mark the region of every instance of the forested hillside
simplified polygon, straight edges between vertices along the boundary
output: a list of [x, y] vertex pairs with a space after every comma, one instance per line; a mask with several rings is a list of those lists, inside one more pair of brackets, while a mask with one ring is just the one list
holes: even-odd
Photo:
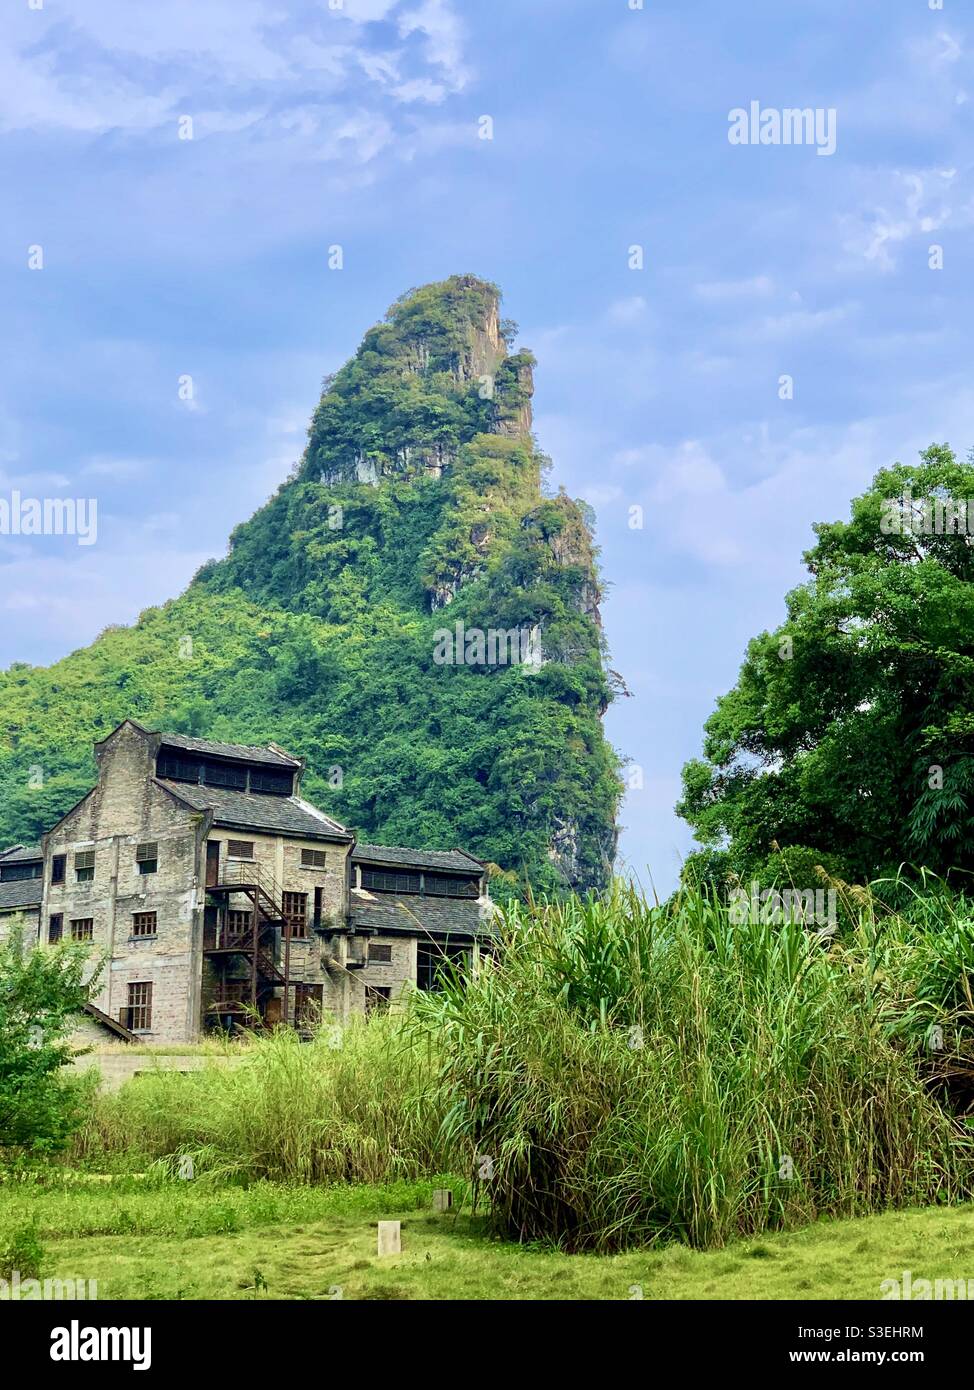
[[[95, 779], [91, 745], [127, 715], [147, 725], [253, 744], [272, 739], [307, 760], [306, 791], [319, 805], [373, 841], [419, 846], [462, 846], [536, 888], [600, 886], [614, 856], [619, 785], [617, 759], [603, 736], [602, 716], [610, 697], [598, 610], [600, 590], [589, 517], [583, 505], [542, 488], [545, 465], [531, 435], [532, 356], [510, 350], [515, 327], [499, 318], [499, 290], [473, 277], [456, 277], [404, 295], [325, 388], [313, 417], [304, 456], [274, 497], [232, 536], [227, 557], [206, 564], [183, 595], [46, 669], [16, 664], [0, 675], [0, 844], [34, 839], [85, 792]], [[436, 663], [434, 633], [460, 623], [468, 629], [539, 630], [542, 666]]]

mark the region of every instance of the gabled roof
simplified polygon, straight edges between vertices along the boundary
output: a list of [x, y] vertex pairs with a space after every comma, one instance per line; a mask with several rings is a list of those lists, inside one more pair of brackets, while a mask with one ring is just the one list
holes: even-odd
[[381, 846], [359, 842], [352, 851], [353, 862], [398, 867], [410, 867], [471, 875], [484, 873], [484, 865], [479, 861], [461, 850], [441, 851], [430, 851], [391, 846]]
[[479, 901], [468, 898], [444, 898], [413, 894], [373, 893], [368, 890], [353, 888], [350, 893], [349, 921], [353, 928], [371, 927], [382, 933], [397, 935], [406, 933], [422, 939], [427, 935], [437, 937], [446, 934], [470, 938], [493, 935], [489, 921], [482, 919]]
[[43, 857], [41, 846], [29, 846], [17, 845], [6, 850], [0, 851], [0, 863], [5, 864], [40, 861]]
[[225, 743], [162, 732], [157, 735], [163, 745], [203, 755], [242, 761], [257, 762], [294, 770], [303, 766], [301, 760], [291, 757], [273, 745], [261, 747]]
[[343, 826], [301, 798], [251, 794], [233, 790], [155, 778], [158, 785], [190, 807], [199, 811], [212, 810], [214, 824], [227, 828], [248, 830], [306, 838], [352, 841], [353, 836]]
[[0, 882], [0, 910], [5, 910], [23, 907], [40, 906], [42, 899], [43, 880], [39, 878], [18, 880], [7, 882]]

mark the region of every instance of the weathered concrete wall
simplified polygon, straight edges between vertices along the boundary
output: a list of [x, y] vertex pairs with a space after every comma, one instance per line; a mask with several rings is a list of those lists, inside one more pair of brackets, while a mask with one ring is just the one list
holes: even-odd
[[15, 931], [20, 930], [24, 941], [29, 944], [37, 941], [40, 916], [40, 908], [33, 906], [6, 911], [0, 913], [0, 944], [8, 939]]
[[100, 1073], [102, 1090], [113, 1092], [129, 1081], [154, 1070], [188, 1072], [198, 1070], [208, 1065], [223, 1066], [237, 1064], [240, 1059], [234, 1058], [157, 1053], [147, 1054], [121, 1050], [108, 1053], [94, 1052], [75, 1057], [72, 1064], [75, 1071], [82, 1073], [94, 1068]]
[[[186, 807], [152, 781], [153, 757], [150, 741], [125, 724], [101, 749], [98, 786], [44, 839], [44, 935], [52, 913], [62, 913], [64, 938], [70, 940], [73, 920], [90, 918], [93, 922], [93, 959], [108, 960], [92, 1003], [117, 1020], [129, 1006], [129, 983], [147, 982], [153, 985], [151, 1026], [146, 1035], [153, 1040], [185, 1041], [196, 1037], [199, 1026], [199, 991], [202, 939], [202, 895], [199, 870], [207, 817]], [[136, 860], [137, 845], [148, 840], [158, 844], [158, 870], [142, 876]], [[95, 869], [92, 881], [79, 881], [74, 858], [80, 850], [94, 850]], [[158, 931], [154, 937], [134, 937], [134, 915], [155, 911]], [[61, 853], [66, 856], [64, 884], [51, 883], [52, 859]]]

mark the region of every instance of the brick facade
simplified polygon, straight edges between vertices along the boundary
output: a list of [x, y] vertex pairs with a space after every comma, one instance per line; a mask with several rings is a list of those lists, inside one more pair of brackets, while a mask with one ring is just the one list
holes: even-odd
[[[464, 853], [390, 850], [359, 846], [344, 827], [300, 798], [301, 763], [273, 745], [256, 749], [151, 733], [128, 719], [97, 747], [98, 785], [42, 839], [40, 885], [5, 884], [0, 854], [0, 938], [19, 922], [41, 944], [49, 940], [52, 918], [60, 918], [62, 936], [91, 940], [93, 959], [105, 962], [92, 1002], [103, 1013], [153, 1042], [190, 1042], [221, 1019], [222, 1000], [251, 989], [251, 956], [215, 948], [240, 940], [239, 929], [257, 900], [268, 922], [257, 916], [267, 945], [260, 959], [280, 973], [287, 962], [290, 995], [268, 975], [259, 1005], [265, 1024], [295, 1017], [299, 990], [320, 999], [326, 1014], [341, 1021], [370, 1004], [381, 1007], [417, 981], [417, 942], [465, 941], [473, 958], [489, 927], [490, 905], [483, 866]], [[409, 869], [408, 889], [423, 883], [423, 868], [444, 890], [464, 881], [469, 897], [456, 899], [419, 892], [369, 892], [361, 887], [362, 865], [390, 855]], [[263, 895], [255, 899], [245, 884], [259, 880]]]

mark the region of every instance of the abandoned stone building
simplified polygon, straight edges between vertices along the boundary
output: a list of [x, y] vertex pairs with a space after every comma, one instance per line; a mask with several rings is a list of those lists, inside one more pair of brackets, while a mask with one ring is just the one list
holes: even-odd
[[17, 846], [0, 853], [0, 937], [18, 925], [37, 942], [90, 941], [93, 960], [105, 962], [85, 1024], [124, 1037], [166, 1042], [194, 1041], [202, 1032], [245, 1024], [305, 1023], [388, 1006], [406, 988], [432, 989], [447, 962], [473, 966], [492, 935], [485, 865], [462, 850], [423, 851], [358, 843], [352, 832], [299, 796], [304, 763], [276, 746], [239, 746], [147, 730], [127, 719], [95, 747], [98, 784], [45, 835], [38, 847]]

